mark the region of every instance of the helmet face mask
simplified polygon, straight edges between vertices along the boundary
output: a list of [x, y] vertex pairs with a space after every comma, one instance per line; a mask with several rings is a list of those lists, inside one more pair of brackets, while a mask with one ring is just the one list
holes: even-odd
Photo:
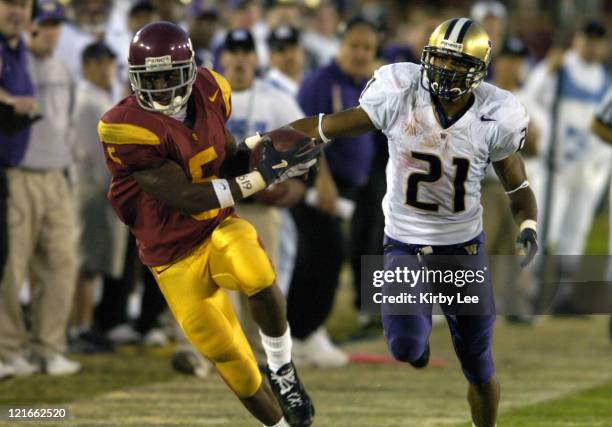
[[196, 77], [196, 65], [194, 59], [187, 61], [173, 62], [170, 68], [156, 71], [147, 70], [147, 66], [130, 66], [128, 72], [131, 85], [140, 107], [146, 110], [158, 112], [169, 115], [176, 114], [186, 104], [191, 93], [192, 87]]
[[448, 100], [452, 101], [460, 98], [473, 90], [479, 85], [486, 75], [487, 71], [487, 67], [484, 62], [466, 55], [463, 55], [443, 49], [427, 46], [423, 50], [421, 59], [422, 69], [421, 83], [425, 89], [442, 100]]
[[485, 77], [490, 60], [491, 44], [489, 36], [480, 25], [468, 18], [455, 18], [442, 22], [432, 33], [427, 44], [423, 49], [421, 60], [421, 85], [433, 95], [442, 100], [451, 101], [457, 100], [476, 89]]
[[187, 103], [197, 76], [197, 67], [195, 61], [195, 57], [191, 42], [186, 32], [179, 26], [173, 23], [163, 21], [146, 25], [136, 33], [131, 42], [128, 61], [129, 65], [128, 73], [131, 86], [140, 107], [146, 110], [171, 115], [178, 113]]

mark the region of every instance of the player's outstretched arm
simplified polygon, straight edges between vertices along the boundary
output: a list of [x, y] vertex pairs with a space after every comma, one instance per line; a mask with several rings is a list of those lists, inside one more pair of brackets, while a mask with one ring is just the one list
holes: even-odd
[[293, 122], [289, 125], [295, 129], [305, 133], [312, 138], [325, 142], [341, 137], [351, 137], [359, 135], [375, 129], [369, 117], [361, 107], [357, 106], [340, 112], [331, 114], [307, 117]]
[[522, 158], [518, 152], [504, 159], [493, 163], [495, 170], [503, 185], [510, 200], [512, 213], [516, 222], [519, 226], [520, 231], [517, 240], [517, 245], [520, 251], [524, 253], [524, 258], [520, 265], [523, 267], [530, 263], [537, 252], [538, 248], [536, 227], [537, 211], [537, 206], [535, 197], [528, 183]]
[[264, 145], [262, 159], [252, 172], [229, 179], [214, 179], [208, 182], [198, 183], [192, 183], [179, 164], [168, 159], [158, 167], [134, 172], [131, 175], [145, 192], [187, 215], [194, 215], [211, 209], [231, 207], [240, 200], [266, 188], [273, 184], [305, 173], [315, 164], [320, 153], [320, 149], [307, 139], [298, 142], [290, 149], [280, 152], [275, 149], [270, 138], [261, 141]]

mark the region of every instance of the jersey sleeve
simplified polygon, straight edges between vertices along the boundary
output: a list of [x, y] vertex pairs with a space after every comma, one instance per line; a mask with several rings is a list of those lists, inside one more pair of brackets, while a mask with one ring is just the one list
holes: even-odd
[[489, 156], [492, 162], [500, 161], [521, 150], [525, 142], [529, 121], [529, 117], [525, 108], [514, 96], [508, 93], [507, 99], [501, 99], [502, 105], [491, 117], [496, 121], [496, 125], [493, 129], [489, 142], [490, 151]]
[[119, 123], [107, 122], [104, 116], [98, 124], [98, 134], [103, 147], [107, 166], [111, 174], [115, 177], [121, 177], [129, 175], [135, 171], [159, 167], [165, 160], [162, 145], [162, 137], [151, 130], [140, 125], [131, 123]]
[[224, 113], [226, 121], [228, 120], [231, 114], [231, 92], [232, 94], [231, 86], [227, 80], [220, 74], [211, 69], [208, 69], [218, 86], [223, 100], [223, 105]]
[[405, 97], [411, 95], [411, 91], [416, 65], [404, 63], [406, 64], [394, 64], [384, 66], [375, 71], [374, 75], [366, 85], [360, 96], [359, 102], [360, 106], [366, 113], [376, 128], [384, 131], [391, 128], [399, 116], [400, 102], [405, 101]]

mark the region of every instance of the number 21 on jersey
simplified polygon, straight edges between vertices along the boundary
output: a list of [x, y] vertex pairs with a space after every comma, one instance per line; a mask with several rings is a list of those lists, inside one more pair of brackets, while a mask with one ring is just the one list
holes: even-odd
[[[439, 204], [419, 201], [418, 196], [419, 184], [423, 183], [424, 185], [438, 181], [443, 176], [443, 167], [441, 159], [436, 155], [433, 154], [411, 151], [413, 158], [424, 161], [429, 163], [429, 172], [425, 173], [421, 172], [416, 172], [409, 175], [407, 184], [406, 197], [406, 204], [422, 210], [437, 212], [439, 208]], [[458, 157], [453, 157], [453, 164], [456, 170], [453, 182], [454, 193], [453, 202], [453, 212], [458, 213], [466, 210], [465, 197], [466, 191], [465, 186], [470, 165], [469, 159]]]

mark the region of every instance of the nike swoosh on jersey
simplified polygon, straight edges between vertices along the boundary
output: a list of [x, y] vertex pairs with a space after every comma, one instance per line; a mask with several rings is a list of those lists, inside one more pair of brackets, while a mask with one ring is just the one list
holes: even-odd
[[480, 120], [484, 122], [489, 121], [496, 121], [495, 119], [489, 118], [484, 115], [481, 115], [480, 118]]
[[288, 162], [285, 160], [283, 160], [283, 161], [277, 164], [272, 166], [272, 169], [277, 169], [286, 168], [288, 166]]
[[208, 97], [209, 101], [214, 102], [219, 92], [219, 89], [217, 89], [213, 95]]

